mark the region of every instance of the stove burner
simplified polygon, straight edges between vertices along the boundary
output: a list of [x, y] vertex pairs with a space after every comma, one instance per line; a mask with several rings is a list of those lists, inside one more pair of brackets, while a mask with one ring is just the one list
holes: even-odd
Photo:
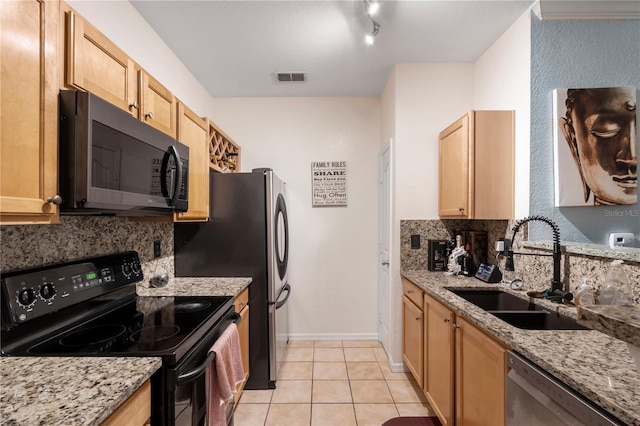
[[175, 304], [174, 309], [174, 313], [182, 313], [195, 312], [203, 310], [208, 308], [212, 304], [204, 301], [197, 301], [195, 302], [186, 302]]
[[127, 329], [121, 325], [101, 325], [86, 328], [76, 331], [69, 335], [65, 336], [60, 339], [60, 343], [62, 346], [75, 347], [100, 344], [114, 339], [123, 334]]
[[164, 340], [168, 339], [176, 335], [180, 330], [179, 326], [171, 325], [165, 326], [157, 326], [147, 327], [140, 330], [132, 334], [130, 338], [133, 342], [144, 343], [153, 343]]

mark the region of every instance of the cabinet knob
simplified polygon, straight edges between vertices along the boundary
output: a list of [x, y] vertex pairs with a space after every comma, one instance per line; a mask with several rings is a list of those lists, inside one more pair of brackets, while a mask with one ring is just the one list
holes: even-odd
[[421, 320], [421, 317], [417, 316], [415, 319], [418, 321], [419, 320]]
[[461, 329], [461, 327], [456, 324], [453, 324], [452, 327], [454, 330]]
[[464, 207], [459, 207], [459, 210], [461, 213], [464, 212], [465, 208], [464, 210]]
[[450, 320], [449, 318], [443, 318], [443, 322], [447, 323], [451, 321]]
[[47, 198], [47, 203], [52, 203], [56, 205], [59, 205], [63, 202], [62, 198], [58, 195], [57, 194], [52, 197]]
[[145, 114], [145, 118], [148, 118], [153, 119], [153, 112], [149, 112]]
[[134, 102], [130, 104], [129, 105], [129, 109], [138, 109], [139, 107], [139, 106], [138, 102]]
[[408, 289], [406, 293], [409, 294], [413, 292], [413, 290], [409, 289], [409, 291]]

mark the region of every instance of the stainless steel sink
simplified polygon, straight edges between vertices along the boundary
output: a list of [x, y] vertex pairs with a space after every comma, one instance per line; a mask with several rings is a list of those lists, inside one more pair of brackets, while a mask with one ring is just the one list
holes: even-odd
[[448, 290], [502, 320], [513, 326], [521, 329], [536, 330], [590, 330], [577, 323], [575, 319], [549, 310], [541, 306], [500, 290], [479, 290], [457, 289], [448, 288]]

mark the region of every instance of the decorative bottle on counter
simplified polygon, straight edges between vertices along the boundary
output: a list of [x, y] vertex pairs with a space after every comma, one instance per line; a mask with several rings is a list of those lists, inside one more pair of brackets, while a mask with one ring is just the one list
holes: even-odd
[[633, 296], [631, 286], [622, 268], [623, 260], [613, 260], [610, 265], [605, 278], [605, 284], [600, 291], [600, 304], [607, 305], [616, 305], [629, 306], [633, 305]]
[[587, 279], [583, 277], [583, 282], [578, 288], [574, 294], [574, 304], [577, 306], [582, 306], [591, 305], [595, 304], [595, 299], [593, 289], [587, 283]]

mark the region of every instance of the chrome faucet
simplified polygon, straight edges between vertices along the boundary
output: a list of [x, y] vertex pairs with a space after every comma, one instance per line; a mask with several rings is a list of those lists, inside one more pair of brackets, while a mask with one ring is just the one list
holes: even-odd
[[[534, 215], [527, 217], [516, 222], [512, 229], [513, 232], [511, 240], [505, 240], [505, 246], [504, 248], [507, 254], [505, 269], [508, 271], [514, 271], [514, 262], [513, 255], [515, 254], [524, 255], [553, 256], [553, 277], [551, 289], [554, 293], [556, 290], [563, 291], [563, 284], [560, 278], [560, 264], [561, 258], [560, 235], [559, 228], [555, 222], [548, 218], [543, 216]], [[523, 224], [530, 221], [541, 221], [548, 224], [553, 229], [553, 254], [518, 253], [514, 253], [512, 249], [513, 242], [518, 231]]]

